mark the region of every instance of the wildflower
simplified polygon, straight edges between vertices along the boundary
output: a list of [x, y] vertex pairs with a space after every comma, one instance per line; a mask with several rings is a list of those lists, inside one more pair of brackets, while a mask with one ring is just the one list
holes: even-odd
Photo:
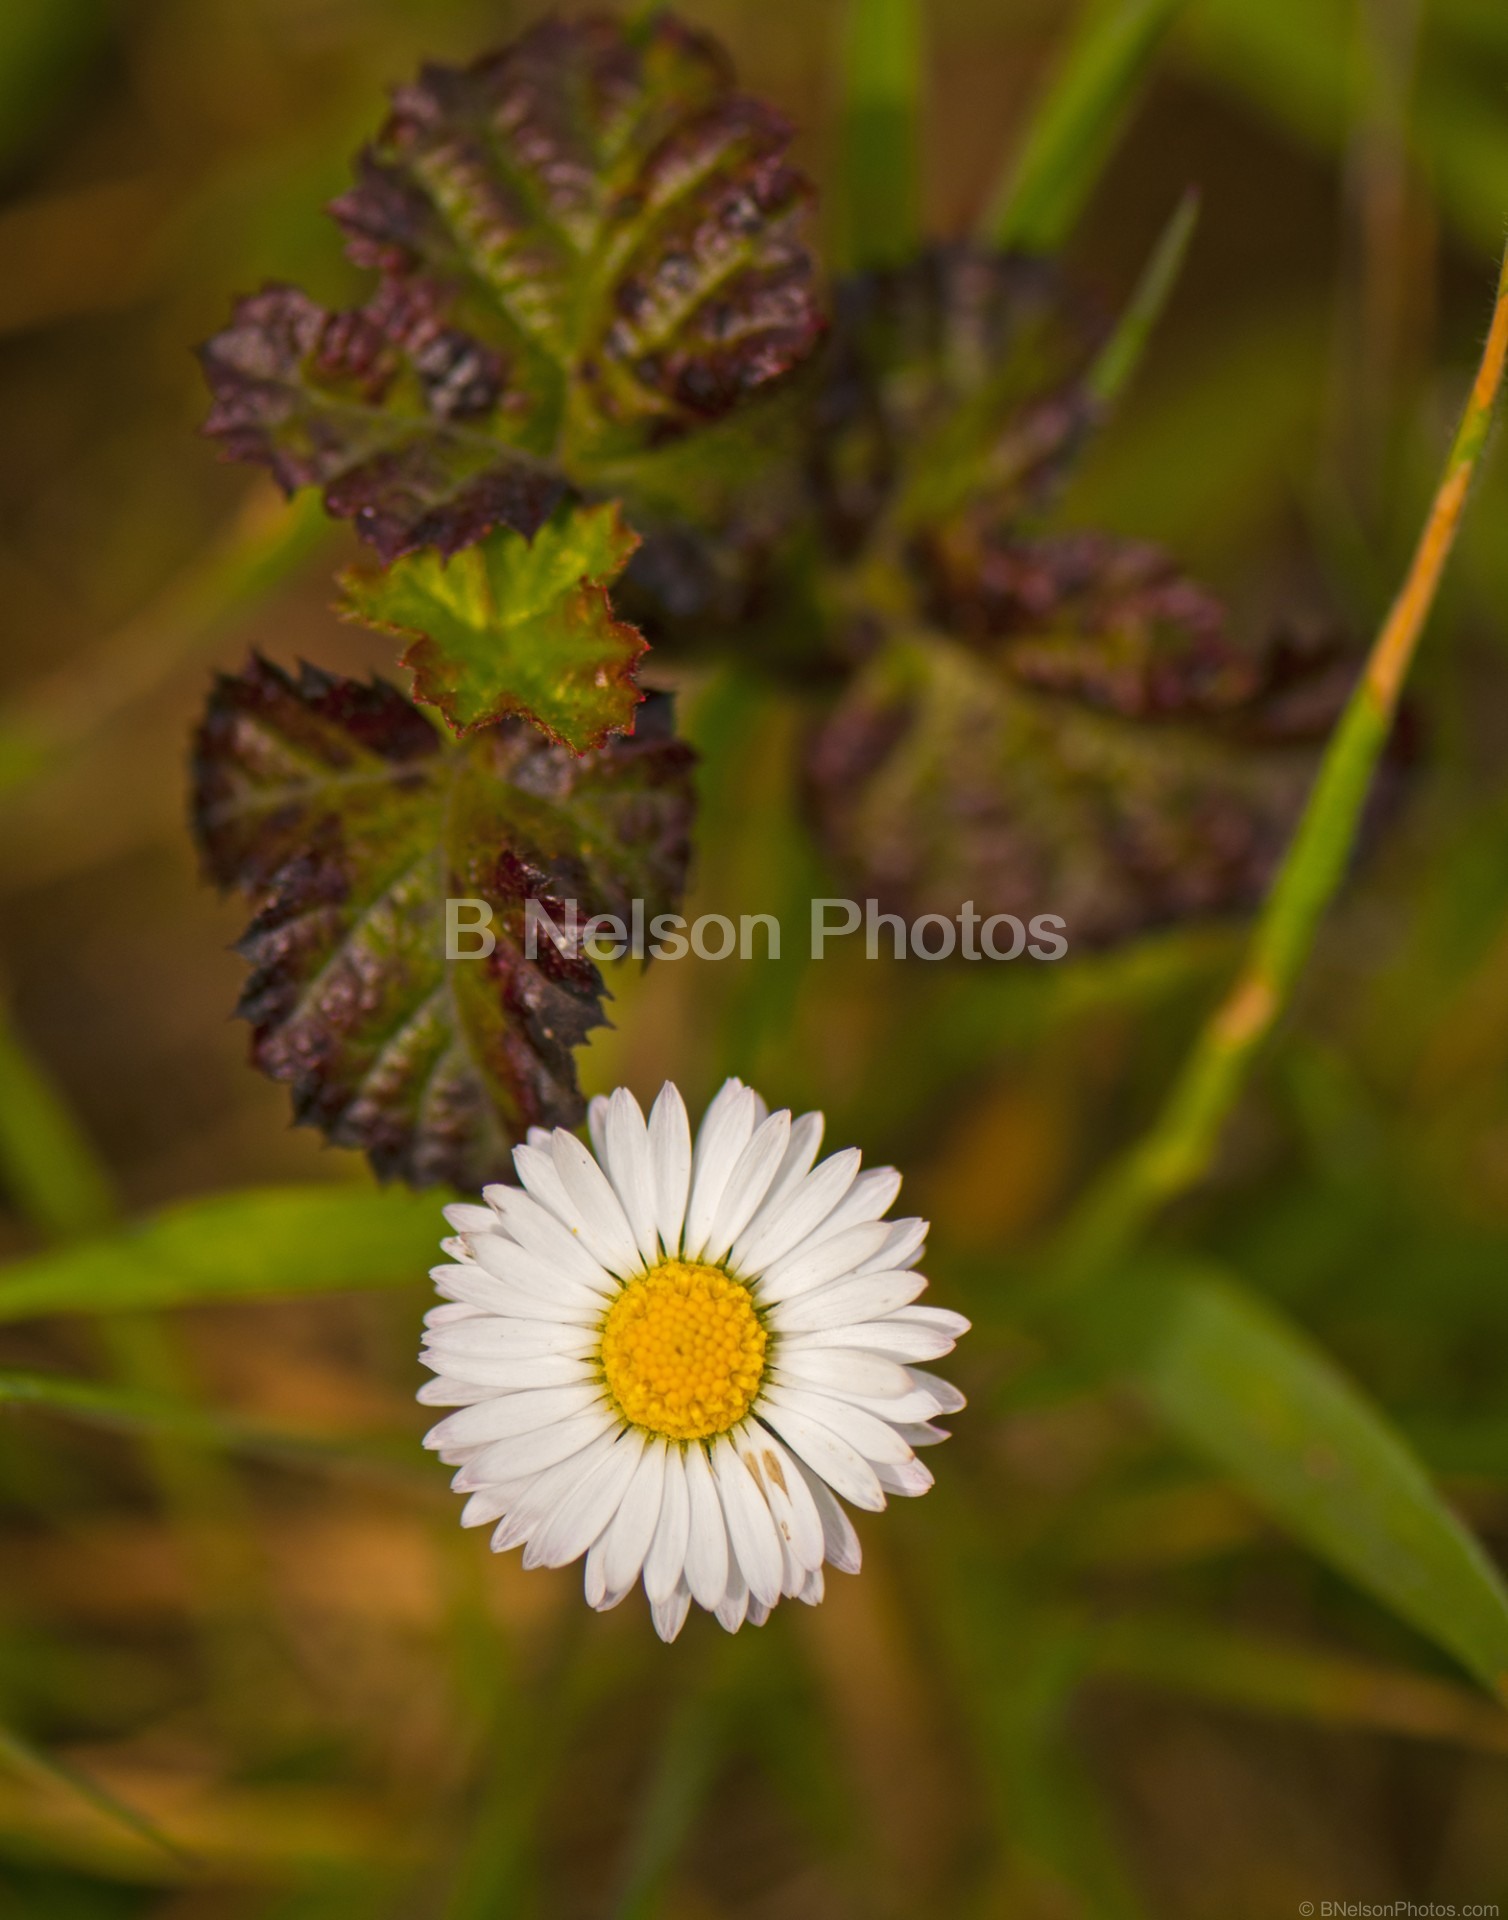
[[928, 1283], [916, 1270], [928, 1225], [919, 1219], [884, 1220], [901, 1183], [890, 1167], [863, 1172], [854, 1148], [815, 1163], [824, 1124], [821, 1114], [770, 1113], [755, 1091], [730, 1079], [711, 1103], [694, 1142], [680, 1092], [667, 1082], [647, 1120], [626, 1088], [592, 1102], [588, 1120], [596, 1157], [570, 1132], [535, 1129], [513, 1157], [522, 1187], [488, 1186], [483, 1205], [448, 1206], [450, 1261], [432, 1272], [445, 1303], [427, 1314], [425, 1403], [456, 1408], [426, 1436], [468, 1496], [463, 1525], [495, 1524], [494, 1551], [522, 1546], [525, 1567], [566, 1565], [585, 1554], [585, 1598], [599, 1610], [616, 1605], [642, 1576], [658, 1634], [673, 1641], [695, 1600], [730, 1630], [763, 1622], [782, 1596], [820, 1602], [826, 1564], [856, 1573], [860, 1546], [838, 1498], [875, 1511], [893, 1494], [921, 1495], [933, 1482], [914, 1449], [948, 1437], [933, 1421], [965, 1404], [960, 1392], [919, 1365], [947, 1353], [969, 1322], [948, 1310], [914, 1304]]

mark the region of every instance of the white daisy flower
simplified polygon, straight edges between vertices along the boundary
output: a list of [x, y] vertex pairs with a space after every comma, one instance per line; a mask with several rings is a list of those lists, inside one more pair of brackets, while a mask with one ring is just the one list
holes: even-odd
[[928, 1283], [916, 1270], [928, 1224], [884, 1219], [902, 1183], [890, 1167], [861, 1173], [857, 1149], [816, 1162], [823, 1116], [771, 1113], [753, 1090], [730, 1079], [709, 1106], [694, 1144], [681, 1094], [667, 1082], [647, 1120], [626, 1088], [591, 1103], [588, 1120], [596, 1157], [569, 1131], [534, 1129], [513, 1157], [522, 1187], [489, 1186], [481, 1204], [445, 1208], [456, 1235], [441, 1244], [453, 1263], [431, 1270], [444, 1304], [428, 1312], [423, 1362], [435, 1372], [420, 1401], [454, 1408], [425, 1441], [455, 1467], [464, 1525], [494, 1524], [493, 1550], [522, 1546], [525, 1567], [566, 1565], [585, 1554], [585, 1597], [598, 1610], [615, 1606], [642, 1577], [659, 1636], [674, 1640], [694, 1600], [733, 1632], [746, 1620], [761, 1625], [782, 1596], [821, 1601], [825, 1564], [856, 1573], [860, 1546], [836, 1494], [861, 1509], [883, 1509], [889, 1494], [921, 1495], [933, 1482], [914, 1449], [948, 1437], [932, 1420], [963, 1406], [962, 1394], [918, 1365], [947, 1353], [970, 1324], [958, 1313], [914, 1304]]

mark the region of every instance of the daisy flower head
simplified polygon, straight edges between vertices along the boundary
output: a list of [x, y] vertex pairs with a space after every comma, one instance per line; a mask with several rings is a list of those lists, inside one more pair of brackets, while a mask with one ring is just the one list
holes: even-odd
[[885, 1219], [901, 1185], [894, 1168], [863, 1171], [855, 1148], [818, 1160], [823, 1116], [775, 1112], [736, 1078], [715, 1096], [694, 1139], [679, 1091], [667, 1081], [648, 1118], [626, 1088], [589, 1106], [592, 1152], [571, 1132], [535, 1129], [513, 1155], [520, 1185], [487, 1187], [483, 1204], [446, 1207], [455, 1234], [441, 1244], [451, 1263], [431, 1270], [445, 1303], [429, 1311], [422, 1360], [436, 1375], [418, 1394], [423, 1403], [455, 1408], [426, 1436], [468, 1496], [463, 1525], [494, 1524], [493, 1550], [522, 1547], [525, 1567], [565, 1565], [585, 1555], [585, 1597], [598, 1610], [615, 1606], [642, 1577], [658, 1634], [673, 1641], [695, 1600], [730, 1631], [763, 1621], [782, 1597], [821, 1601], [825, 1564], [857, 1573], [860, 1544], [839, 1500], [877, 1511], [891, 1494], [921, 1495], [933, 1482], [915, 1449], [949, 1437], [933, 1420], [963, 1406], [963, 1395], [921, 1365], [948, 1352], [969, 1323], [957, 1313], [918, 1304], [926, 1221]]

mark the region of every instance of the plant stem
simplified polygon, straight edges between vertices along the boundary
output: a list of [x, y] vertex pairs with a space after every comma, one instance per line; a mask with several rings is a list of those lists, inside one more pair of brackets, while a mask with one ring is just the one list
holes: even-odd
[[1061, 1277], [1068, 1285], [1094, 1277], [1130, 1247], [1167, 1203], [1190, 1188], [1206, 1172], [1251, 1063], [1291, 995], [1323, 914], [1346, 872], [1374, 772], [1389, 738], [1404, 683], [1434, 602], [1492, 419], [1508, 359], [1508, 259], [1505, 255], [1493, 318], [1479, 370], [1411, 565], [1331, 740], [1305, 812], [1267, 898], [1236, 980], [1206, 1024], [1152, 1129], [1093, 1186], [1066, 1233]]

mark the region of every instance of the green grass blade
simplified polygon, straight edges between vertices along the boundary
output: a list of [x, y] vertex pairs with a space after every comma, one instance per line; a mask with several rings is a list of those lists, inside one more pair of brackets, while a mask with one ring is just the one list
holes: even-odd
[[1235, 1708], [1339, 1728], [1356, 1728], [1499, 1753], [1508, 1752], [1508, 1713], [1468, 1689], [1440, 1679], [1315, 1646], [1210, 1625], [1195, 1618], [1131, 1615], [1096, 1622], [1089, 1648], [1094, 1670]]
[[112, 1794], [84, 1772], [32, 1745], [8, 1728], [0, 1727], [0, 1763], [9, 1766], [13, 1771], [63, 1789], [82, 1800], [108, 1820], [183, 1863], [191, 1857], [148, 1818]]
[[328, 1466], [396, 1472], [415, 1462], [412, 1445], [395, 1435], [390, 1445], [380, 1437], [360, 1438], [297, 1432], [252, 1418], [219, 1413], [186, 1399], [52, 1373], [0, 1370], [0, 1407], [34, 1408], [118, 1430], [147, 1433], [193, 1446], [237, 1453], [293, 1465]]
[[439, 1196], [331, 1185], [240, 1191], [185, 1202], [118, 1231], [0, 1268], [0, 1322], [52, 1314], [103, 1313], [417, 1283], [440, 1258], [437, 1244], [445, 1231]]
[[1034, 113], [1015, 158], [1004, 175], [983, 223], [985, 239], [996, 247], [1050, 254], [1062, 244], [1116, 147], [1165, 36], [1185, 0], [1112, 0], [1088, 6]]
[[1154, 1125], [1094, 1186], [1071, 1223], [1061, 1250], [1060, 1280], [1070, 1288], [1108, 1272], [1168, 1202], [1203, 1176], [1259, 1048], [1268, 1037], [1292, 994], [1326, 909], [1343, 882], [1374, 776], [1391, 733], [1407, 676], [1434, 606], [1494, 417], [1508, 362], [1508, 256], [1504, 255], [1491, 324], [1480, 365], [1410, 566], [1327, 747], [1317, 779], [1259, 916], [1243, 966], [1201, 1032]]
[[1309, 1548], [1458, 1660], [1491, 1691], [1508, 1704], [1508, 1589], [1477, 1542], [1445, 1504], [1410, 1448], [1366, 1397], [1302, 1331], [1239, 1285], [1216, 1273], [1187, 1269], [1123, 1276], [1110, 1317], [1103, 1296], [1096, 1306], [1097, 1337], [1111, 1334], [1130, 1379], [1160, 1419], [1189, 1446], [1222, 1467], [1252, 1500]]
[[1183, 266], [1199, 220], [1199, 192], [1191, 188], [1181, 199], [1158, 240], [1121, 319], [1092, 366], [1086, 380], [1086, 390], [1097, 407], [1104, 410], [1114, 405], [1124, 392], [1167, 305]]
[[114, 1211], [110, 1180], [51, 1080], [0, 1011], [0, 1185], [22, 1216], [49, 1238], [68, 1239], [103, 1227]]
[[850, 269], [889, 265], [915, 253], [920, 234], [919, 121], [923, 72], [922, 8], [919, 0], [848, 0], [842, 68], [844, 90], [840, 134], [842, 146], [839, 199], [842, 228], [840, 253]]

